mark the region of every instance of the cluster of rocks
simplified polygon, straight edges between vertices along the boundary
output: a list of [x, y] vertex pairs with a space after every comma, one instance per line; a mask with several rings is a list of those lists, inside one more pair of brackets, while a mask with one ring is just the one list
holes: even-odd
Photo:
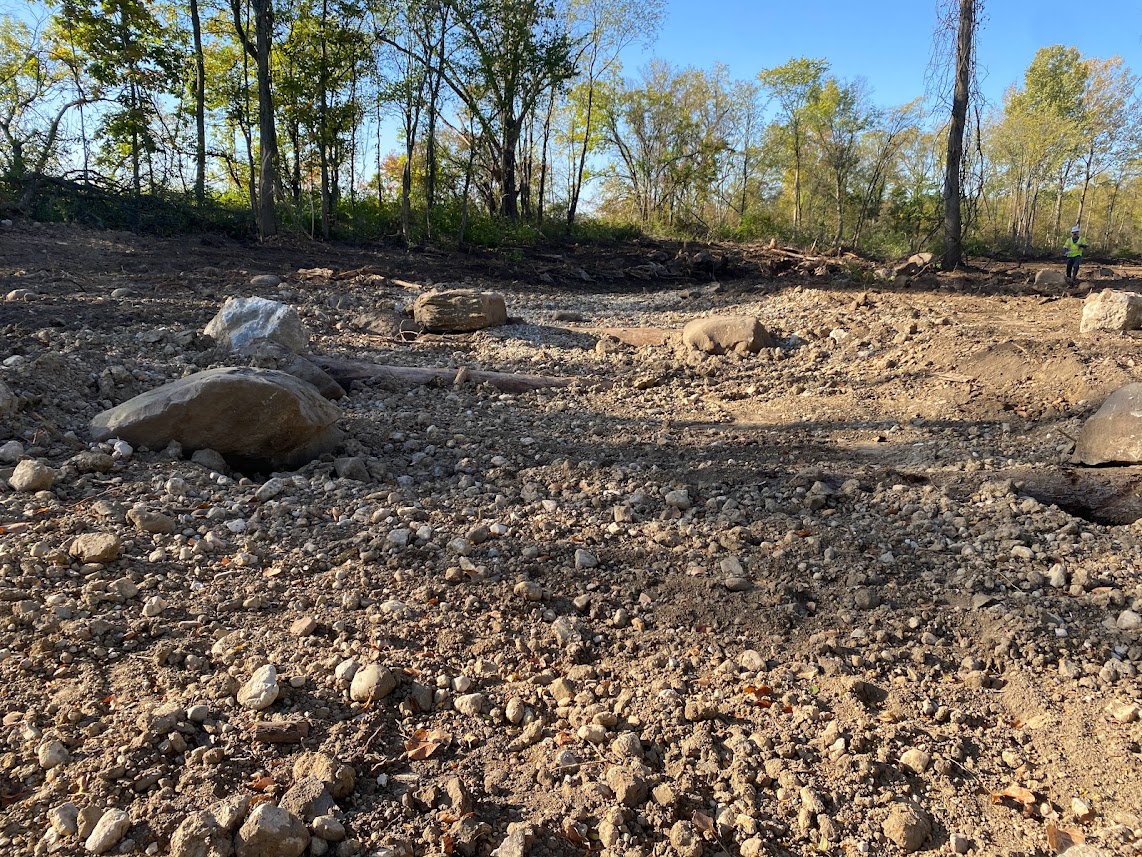
[[[1142, 593], [1136, 527], [1104, 527], [1034, 498], [1011, 472], [1017, 463], [1052, 471], [1085, 450], [1047, 424], [1020, 428], [1009, 414], [973, 422], [869, 418], [897, 404], [846, 397], [854, 375], [919, 394], [916, 372], [962, 334], [941, 308], [921, 312], [884, 295], [850, 295], [834, 310], [809, 290], [742, 306], [713, 290], [644, 296], [509, 295], [521, 322], [398, 353], [337, 327], [344, 314], [314, 274], [292, 312], [264, 305], [256, 320], [278, 319], [288, 343], [265, 327], [250, 342], [274, 367], [226, 367], [234, 342], [213, 351], [156, 324], [151, 363], [133, 357], [139, 342], [115, 330], [13, 330], [21, 345], [3, 361], [11, 431], [0, 443], [7, 492], [0, 496], [0, 671], [5, 683], [0, 849], [20, 853], [169, 853], [177, 855], [542, 855], [594, 848], [620, 854], [988, 852], [1042, 851], [1049, 826], [1080, 831], [1109, 853], [1137, 853], [1142, 837], [1137, 781], [1128, 776], [1141, 747]], [[278, 374], [316, 340], [323, 351], [372, 357], [613, 379], [614, 385], [505, 393], [485, 385], [414, 389], [354, 380], [337, 404]], [[341, 431], [337, 446], [243, 470], [251, 418], [277, 409]], [[159, 394], [170, 410], [160, 435], [88, 434], [125, 404]], [[610, 329], [670, 325], [681, 338], [640, 345], [546, 324], [571, 307]], [[177, 390], [188, 382], [249, 397], [210, 410], [248, 412], [210, 437], [176, 434], [211, 430]], [[754, 416], [738, 408], [804, 402], [834, 422]], [[1063, 424], [1073, 435], [1093, 406], [1073, 406]], [[276, 388], [307, 390], [284, 400], [259, 392], [268, 375]], [[310, 441], [267, 434], [270, 449], [297, 449]], [[1015, 783], [1033, 797], [1015, 805], [1000, 793]]]

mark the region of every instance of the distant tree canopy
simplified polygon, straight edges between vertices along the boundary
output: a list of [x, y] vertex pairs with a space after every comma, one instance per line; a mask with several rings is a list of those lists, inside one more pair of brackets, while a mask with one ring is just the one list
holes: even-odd
[[[0, 17], [0, 205], [44, 218], [71, 218], [134, 228], [229, 227], [269, 236], [282, 229], [322, 237], [399, 237], [407, 243], [490, 241], [621, 224], [683, 237], [787, 240], [890, 254], [942, 248], [949, 118], [946, 109], [918, 98], [905, 106], [878, 105], [864, 80], [835, 75], [826, 58], [799, 57], [736, 81], [723, 66], [683, 69], [657, 59], [631, 75], [620, 62], [631, 43], [651, 41], [663, 16], [663, 0], [103, 0], [52, 0], [25, 13]], [[1054, 248], [1079, 221], [1096, 249], [1111, 252], [1142, 250], [1142, 126], [1136, 76], [1119, 58], [1099, 59], [1061, 45], [1043, 47], [1000, 104], [966, 114], [957, 187], [965, 248]], [[157, 222], [161, 211], [179, 211], [183, 221]]]

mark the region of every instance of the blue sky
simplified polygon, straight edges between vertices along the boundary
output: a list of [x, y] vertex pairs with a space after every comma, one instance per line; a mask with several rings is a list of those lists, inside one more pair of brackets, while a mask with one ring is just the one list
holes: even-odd
[[[924, 94], [936, 16], [936, 0], [785, 0], [666, 0], [667, 18], [656, 43], [648, 51], [630, 50], [624, 57], [627, 74], [633, 76], [641, 64], [654, 55], [678, 66], [710, 67], [721, 61], [736, 79], [752, 78], [760, 69], [781, 64], [793, 56], [828, 58], [834, 74], [847, 78], [863, 76], [872, 84], [874, 100], [883, 106], [900, 105]], [[1039, 47], [1055, 44], [1075, 45], [1084, 55], [1106, 58], [1119, 54], [1136, 73], [1142, 73], [1142, 2], [1131, 0], [1064, 2], [1060, 0], [983, 0], [985, 19], [978, 47], [985, 97], [999, 104], [1006, 87], [1019, 80]]]

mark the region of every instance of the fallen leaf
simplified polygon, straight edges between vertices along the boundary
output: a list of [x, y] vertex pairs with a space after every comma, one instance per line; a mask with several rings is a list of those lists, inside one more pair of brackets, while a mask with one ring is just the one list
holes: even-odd
[[692, 822], [697, 830], [707, 838], [711, 840], [715, 838], [715, 830], [713, 818], [698, 811], [694, 811], [692, 815]]
[[271, 776], [262, 776], [254, 780], [247, 784], [247, 788], [257, 792], [264, 792], [273, 787], [277, 783]]
[[1071, 828], [1059, 828], [1052, 822], [1048, 822], [1047, 829], [1048, 845], [1055, 854], [1062, 854], [1074, 845], [1081, 845], [1085, 843], [1085, 837], [1081, 831]]
[[589, 843], [587, 825], [576, 822], [571, 817], [565, 817], [562, 823], [561, 831], [563, 836], [573, 844], [584, 845]]
[[449, 743], [452, 738], [451, 734], [443, 730], [437, 729], [426, 730], [418, 728], [404, 745], [408, 761], [422, 761], [431, 757], [442, 747]]
[[555, 737], [556, 746], [564, 746], [575, 742], [575, 737], [570, 733], [566, 731], [559, 731]]
[[1033, 814], [1036, 801], [1034, 794], [1026, 788], [1012, 785], [997, 793], [992, 793], [991, 798], [993, 804], [1000, 804], [1006, 799], [1010, 799], [1015, 801], [1023, 806], [1024, 816], [1029, 817]]

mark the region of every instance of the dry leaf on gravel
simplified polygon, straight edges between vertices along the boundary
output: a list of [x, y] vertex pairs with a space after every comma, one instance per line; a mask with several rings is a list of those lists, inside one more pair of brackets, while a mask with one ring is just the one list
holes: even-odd
[[437, 729], [426, 730], [418, 728], [404, 745], [407, 759], [411, 761], [421, 761], [430, 758], [442, 747], [449, 743], [452, 738], [451, 734], [443, 730]]
[[1048, 822], [1047, 827], [1047, 834], [1049, 847], [1056, 854], [1062, 854], [1074, 845], [1081, 845], [1085, 843], [1085, 837], [1081, 831], [1071, 828], [1059, 828], [1052, 822]]
[[716, 838], [715, 827], [713, 818], [698, 811], [694, 811], [692, 817], [692, 822], [697, 830], [705, 837], [711, 841]]
[[1012, 785], [997, 793], [992, 793], [991, 798], [993, 804], [999, 804], [1003, 803], [1005, 799], [1010, 799], [1022, 805], [1025, 818], [1029, 817], [1033, 814], [1036, 801], [1034, 794], [1030, 790], [1018, 786]]

